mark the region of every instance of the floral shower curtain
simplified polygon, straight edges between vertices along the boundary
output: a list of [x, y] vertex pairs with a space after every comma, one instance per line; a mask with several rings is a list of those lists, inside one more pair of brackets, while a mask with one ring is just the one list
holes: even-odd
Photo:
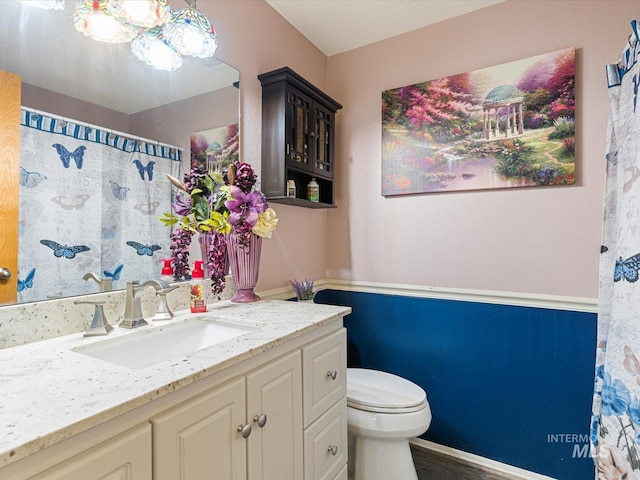
[[114, 289], [124, 288], [127, 280], [142, 280], [159, 277], [160, 259], [170, 257], [169, 229], [156, 219], [170, 209], [172, 193], [166, 173], [179, 178], [181, 153], [177, 147], [162, 146], [128, 138], [102, 128], [83, 125], [24, 110], [21, 114], [21, 144], [18, 276], [18, 298], [20, 302], [45, 299], [50, 297], [99, 292], [97, 283], [82, 279], [88, 273], [112, 279]]
[[610, 106], [607, 138], [604, 219], [599, 278], [600, 283], [596, 359], [596, 369], [591, 434], [592, 454], [596, 464], [596, 479], [601, 480], [640, 480], [640, 280], [640, 158], [640, 105], [637, 101], [640, 82], [640, 48], [639, 23], [632, 21], [633, 32], [618, 64], [607, 66]]

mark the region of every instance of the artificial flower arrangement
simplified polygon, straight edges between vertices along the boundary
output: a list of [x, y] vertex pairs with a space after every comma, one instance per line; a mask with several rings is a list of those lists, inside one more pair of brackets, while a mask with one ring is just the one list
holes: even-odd
[[278, 219], [275, 211], [270, 207], [261, 191], [255, 188], [257, 178], [252, 167], [247, 163], [234, 161], [223, 175], [195, 168], [185, 173], [183, 183], [168, 175], [170, 182], [180, 189], [172, 206], [173, 212], [166, 212], [160, 219], [166, 226], [180, 224], [171, 234], [171, 250], [175, 279], [180, 280], [189, 277], [189, 246], [194, 234], [212, 233], [209, 239], [208, 258], [204, 259], [206, 270], [210, 275], [213, 293], [219, 296], [224, 290], [227, 271], [227, 260], [225, 235], [234, 232], [238, 235], [240, 245], [248, 248], [251, 233], [270, 239], [277, 225]]
[[298, 281], [295, 279], [289, 281], [295, 293], [298, 300], [313, 300], [315, 296], [315, 292], [313, 291], [314, 285], [314, 281], [310, 279], [306, 279], [302, 281]]

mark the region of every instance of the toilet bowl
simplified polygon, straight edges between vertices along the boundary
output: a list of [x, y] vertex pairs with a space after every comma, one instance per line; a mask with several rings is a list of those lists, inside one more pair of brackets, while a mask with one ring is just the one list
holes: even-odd
[[347, 418], [349, 441], [349, 454], [348, 463], [350, 480], [387, 480], [391, 479], [418, 480], [410, 449], [409, 440], [426, 432], [430, 424], [432, 416], [424, 390], [406, 379], [386, 372], [357, 368], [347, 368]]

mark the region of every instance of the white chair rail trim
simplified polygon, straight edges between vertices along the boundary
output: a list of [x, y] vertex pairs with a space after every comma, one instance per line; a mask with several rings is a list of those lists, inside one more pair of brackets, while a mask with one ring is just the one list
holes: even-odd
[[[368, 293], [451, 300], [508, 305], [592, 313], [597, 313], [598, 301], [594, 298], [556, 296], [552, 295], [522, 293], [448, 288], [414, 285], [394, 284], [345, 280], [326, 279], [315, 282], [315, 290], [320, 291], [325, 289]], [[289, 286], [259, 293], [263, 299], [285, 299], [295, 297], [293, 291]]]

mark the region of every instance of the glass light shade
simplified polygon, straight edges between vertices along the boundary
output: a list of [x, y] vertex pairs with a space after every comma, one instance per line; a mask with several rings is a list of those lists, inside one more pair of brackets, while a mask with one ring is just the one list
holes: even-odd
[[63, 10], [65, 6], [65, 0], [22, 0], [22, 4], [23, 3], [27, 5], [36, 7], [47, 10], [50, 9], [59, 10]]
[[120, 21], [146, 29], [161, 25], [167, 22], [171, 17], [171, 12], [166, 0], [106, 0], [105, 9], [106, 13], [115, 17]]
[[217, 48], [217, 38], [213, 27], [207, 18], [194, 7], [191, 4], [189, 7], [174, 11], [170, 20], [164, 27], [163, 35], [166, 41], [182, 55], [188, 55], [200, 58], [206, 58], [214, 55]]
[[159, 70], [173, 71], [179, 68], [182, 64], [182, 56], [177, 52], [163, 40], [161, 35], [162, 31], [158, 26], [142, 33], [132, 41], [131, 49], [135, 56], [139, 59]]
[[80, 0], [74, 10], [73, 21], [76, 29], [95, 40], [111, 43], [123, 43], [128, 42], [134, 39], [137, 33], [134, 29], [117, 20], [116, 18], [105, 13], [105, 0]]

